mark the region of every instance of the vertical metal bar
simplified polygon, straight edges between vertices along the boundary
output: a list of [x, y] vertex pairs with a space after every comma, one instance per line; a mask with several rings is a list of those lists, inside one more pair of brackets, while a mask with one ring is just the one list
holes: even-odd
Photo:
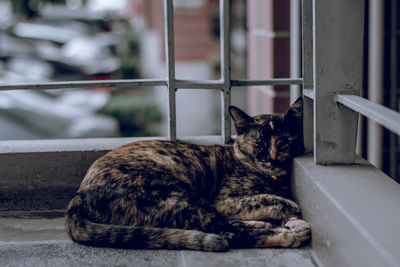
[[[302, 0], [302, 61], [303, 89], [309, 89], [313, 90], [313, 41], [312, 8], [312, 0]], [[310, 152], [313, 151], [313, 143], [314, 145], [313, 136], [313, 101], [309, 98], [303, 96], [303, 126], [304, 144], [306, 152]]]
[[221, 93], [221, 131], [224, 142], [227, 143], [231, 140], [231, 121], [228, 109], [231, 103], [231, 78], [230, 49], [230, 0], [220, 0], [220, 51], [221, 79], [223, 82], [223, 87]]
[[[391, 31], [390, 35], [391, 37], [390, 46], [391, 50], [390, 54], [391, 74], [391, 93], [390, 108], [394, 110], [398, 111], [397, 82], [397, 0], [391, 0]], [[398, 137], [395, 133], [391, 132], [390, 135], [390, 176], [400, 182], [400, 178], [398, 174], [398, 166], [397, 162], [398, 158], [397, 152], [398, 146]]]
[[316, 163], [323, 164], [354, 163], [355, 159], [356, 139], [358, 114], [350, 109], [337, 105], [335, 101], [335, 93], [359, 95], [362, 86], [364, 15], [364, 0], [313, 0], [314, 64], [314, 158]]
[[302, 0], [302, 56], [303, 64], [302, 68], [303, 74], [303, 85], [304, 89], [313, 89], [313, 0]]
[[168, 89], [168, 134], [169, 140], [176, 140], [176, 97], [175, 93], [176, 89], [175, 84], [175, 67], [174, 44], [174, 25], [173, 4], [173, 0], [164, 0], [164, 16], [165, 38], [165, 47], [166, 65]]
[[[369, 3], [369, 53], [368, 57], [369, 61], [368, 68], [368, 99], [379, 104], [383, 104], [383, 30], [384, 26], [383, 15], [383, 1], [379, 0], [370, 0]], [[383, 138], [382, 127], [377, 123], [371, 120], [368, 120], [368, 152], [367, 156], [369, 161], [375, 166], [380, 169], [382, 168], [382, 154]]]
[[[301, 31], [300, 22], [300, 6], [301, 0], [291, 0], [290, 9], [290, 66], [290, 70], [291, 78], [296, 78], [300, 77], [300, 73], [301, 51], [300, 53], [301, 46], [300, 39], [301, 41], [300, 35]], [[301, 96], [300, 86], [292, 84], [290, 87], [290, 103], [295, 102], [298, 97]]]

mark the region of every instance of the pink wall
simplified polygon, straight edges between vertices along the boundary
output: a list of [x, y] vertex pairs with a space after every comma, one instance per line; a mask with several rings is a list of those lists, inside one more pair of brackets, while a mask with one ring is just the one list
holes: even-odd
[[[248, 39], [248, 79], [255, 79], [282, 78], [289, 77], [290, 71], [290, 0], [281, 0], [277, 1], [271, 0], [247, 0]], [[262, 113], [284, 112], [287, 108], [289, 104], [289, 86], [262, 86], [257, 87], [250, 87], [248, 93], [249, 111], [252, 115]]]
[[[207, 3], [206, 6], [200, 10], [186, 9], [178, 9], [174, 11], [175, 45], [175, 59], [183, 61], [203, 61], [207, 60], [212, 56], [213, 52], [212, 48], [211, 19]], [[164, 39], [164, 20], [163, 1], [157, 0], [142, 0], [144, 5], [144, 11], [147, 24], [150, 29], [158, 31]], [[164, 52], [164, 44], [160, 48]]]

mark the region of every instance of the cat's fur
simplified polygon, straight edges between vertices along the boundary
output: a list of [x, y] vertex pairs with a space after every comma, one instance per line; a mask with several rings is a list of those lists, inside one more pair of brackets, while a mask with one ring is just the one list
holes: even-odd
[[297, 204], [290, 199], [290, 175], [291, 159], [303, 152], [302, 131], [302, 99], [298, 99], [285, 114], [262, 115], [251, 117], [236, 107], [230, 107], [230, 113], [234, 121], [238, 135], [233, 146], [210, 146], [190, 144], [178, 141], [142, 141], [129, 144], [108, 153], [99, 159], [90, 167], [75, 196], [68, 205], [65, 218], [67, 232], [73, 240], [86, 245], [133, 248], [156, 249], [189, 249], [211, 251], [224, 251], [231, 247], [268, 247], [273, 246], [296, 247], [307, 241], [310, 236], [310, 225], [299, 218], [300, 210]]

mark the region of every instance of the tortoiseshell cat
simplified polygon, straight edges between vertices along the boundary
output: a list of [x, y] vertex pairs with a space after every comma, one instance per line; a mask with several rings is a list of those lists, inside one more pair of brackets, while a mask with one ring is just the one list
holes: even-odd
[[251, 117], [233, 105], [229, 110], [238, 134], [233, 146], [210, 146], [190, 144], [178, 141], [143, 141], [131, 143], [108, 153], [94, 162], [88, 171], [79, 189], [67, 208], [65, 222], [68, 233], [73, 240], [86, 245], [146, 249], [188, 249], [210, 251], [224, 251], [230, 248], [247, 247], [297, 247], [310, 239], [310, 225], [299, 218], [300, 210], [297, 204], [290, 200], [290, 170], [292, 158], [303, 153], [302, 130], [302, 101], [300, 97], [285, 114], [261, 115]]

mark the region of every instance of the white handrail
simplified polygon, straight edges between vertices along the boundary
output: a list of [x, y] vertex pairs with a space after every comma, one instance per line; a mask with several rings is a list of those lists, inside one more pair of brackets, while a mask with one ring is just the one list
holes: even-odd
[[357, 112], [376, 122], [386, 128], [399, 135], [400, 135], [400, 113], [368, 100], [359, 96], [353, 95], [336, 95], [336, 101]]

